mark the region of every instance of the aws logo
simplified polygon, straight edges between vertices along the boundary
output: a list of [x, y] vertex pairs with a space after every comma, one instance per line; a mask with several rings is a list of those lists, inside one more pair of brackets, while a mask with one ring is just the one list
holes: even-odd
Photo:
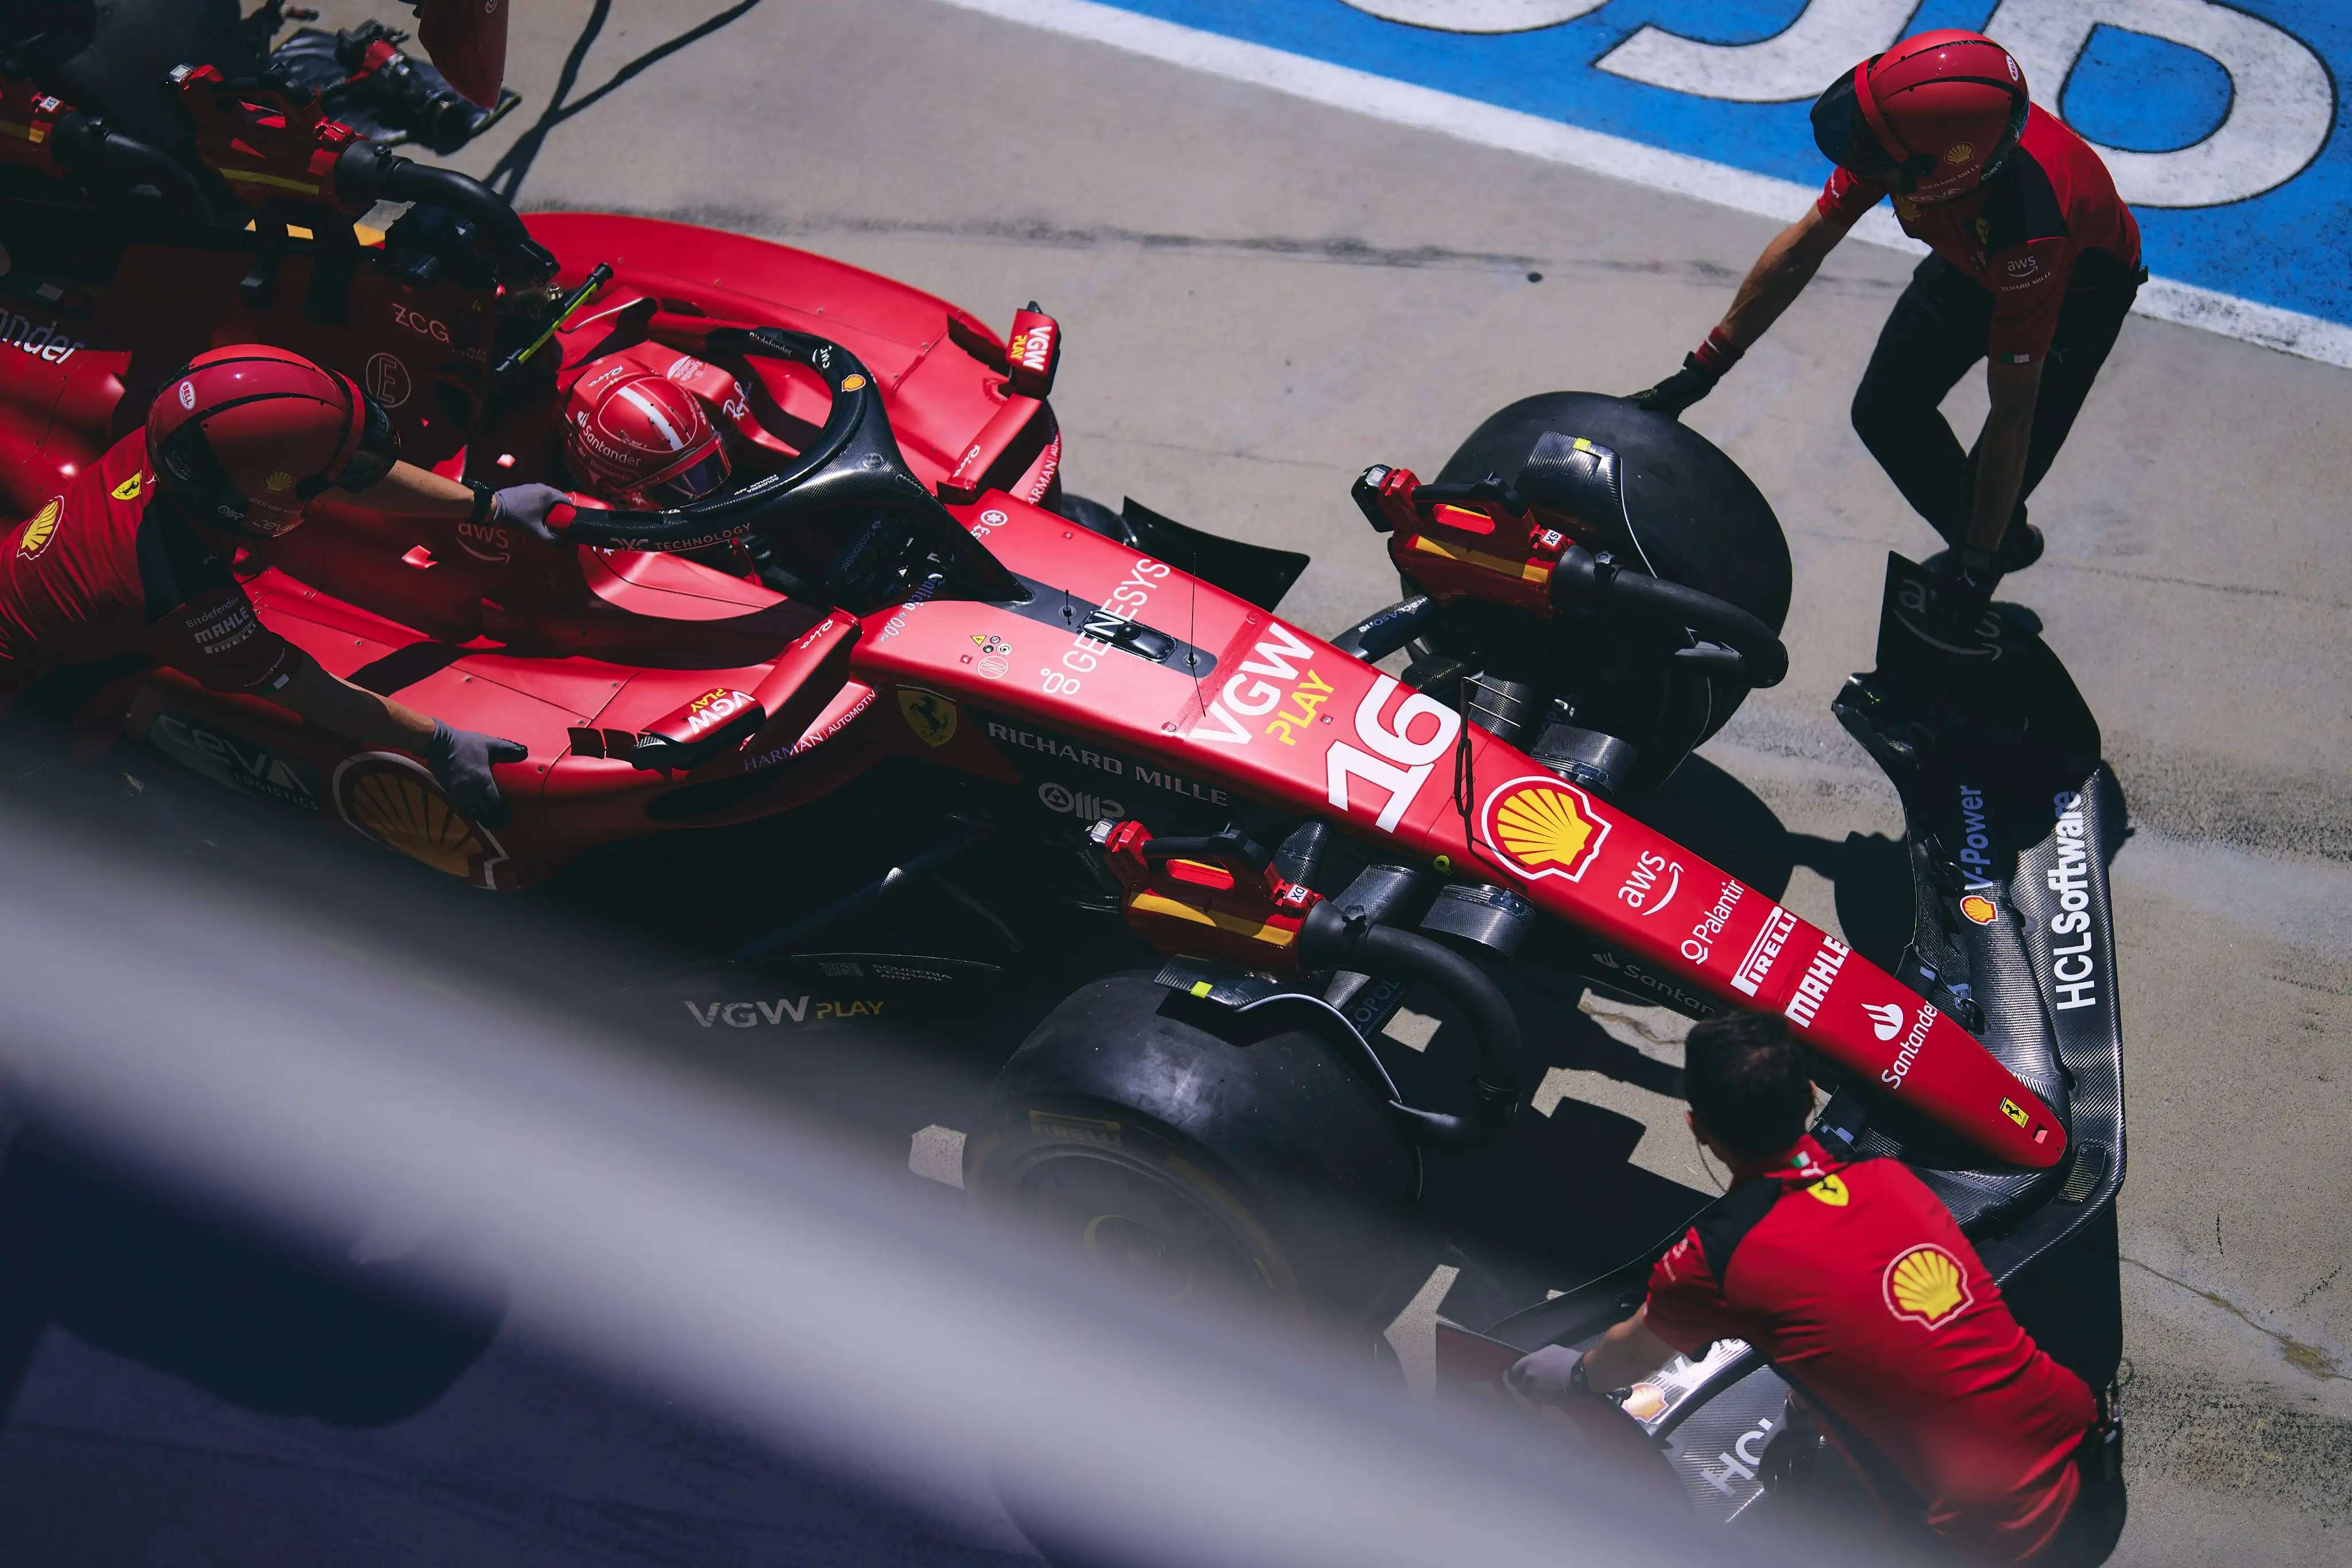
[[25, 525], [19, 536], [16, 551], [20, 559], [36, 559], [45, 551], [55, 534], [61, 513], [62, 497], [55, 497], [48, 500]]

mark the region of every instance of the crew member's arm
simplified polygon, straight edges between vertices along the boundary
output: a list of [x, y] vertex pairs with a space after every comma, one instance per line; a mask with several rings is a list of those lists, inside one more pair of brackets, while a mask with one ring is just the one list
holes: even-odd
[[466, 484], [441, 476], [421, 466], [402, 461], [394, 463], [381, 480], [352, 496], [352, 503], [372, 511], [405, 516], [462, 518], [469, 516], [476, 503], [476, 492]]
[[1676, 415], [1711, 392], [1716, 382], [1800, 296], [1824, 259], [1869, 206], [1841, 203], [1826, 211], [1817, 203], [1769, 243], [1743, 280], [1727, 314], [1676, 373], [1632, 399], [1639, 407]]
[[331, 675], [307, 653], [289, 648], [283, 686], [266, 694], [268, 700], [326, 729], [372, 749], [389, 749], [422, 753], [435, 737], [436, 720], [391, 699]]
[[507, 814], [490, 765], [525, 760], [528, 749], [514, 742], [457, 728], [333, 676], [309, 654], [264, 624], [229, 568], [179, 518], [152, 514], [139, 538], [140, 585], [149, 604], [152, 654], [214, 691], [262, 697], [367, 748], [408, 751], [420, 757], [461, 811], [489, 828], [501, 825]]
[[1647, 1326], [1647, 1305], [1609, 1330], [1601, 1342], [1584, 1355], [1587, 1385], [1596, 1389], [1625, 1388], [1659, 1368], [1678, 1353]]
[[1527, 1400], [1538, 1406], [1554, 1404], [1578, 1393], [1598, 1393], [1628, 1387], [1665, 1364], [1677, 1352], [1647, 1327], [1647, 1303], [1632, 1317], [1613, 1326], [1591, 1351], [1580, 1353], [1563, 1344], [1547, 1345], [1523, 1357], [1508, 1370], [1506, 1385]]
[[474, 820], [492, 829], [504, 825], [509, 812], [495, 780], [491, 765], [527, 761], [529, 749], [518, 742], [456, 727], [331, 674], [308, 653], [288, 644], [287, 684], [267, 694], [268, 698], [310, 721], [369, 748], [405, 750], [419, 756], [458, 808]]
[[541, 484], [526, 484], [483, 491], [405, 462], [396, 462], [381, 480], [352, 496], [352, 500], [362, 508], [392, 515], [512, 523], [545, 544], [558, 542], [557, 535], [547, 524], [551, 508], [571, 499], [562, 489]]
[[1769, 242], [1740, 285], [1729, 309], [1710, 340], [1720, 334], [1736, 356], [1753, 345], [1802, 292], [1823, 261], [1851, 229], [1859, 215], [1826, 214], [1816, 204]]
[[2015, 510], [2030, 447], [2043, 361], [2038, 358], [2024, 364], [1989, 359], [1987, 371], [1990, 404], [1979, 445], [1973, 509], [1966, 543], [1969, 549], [1996, 554]]

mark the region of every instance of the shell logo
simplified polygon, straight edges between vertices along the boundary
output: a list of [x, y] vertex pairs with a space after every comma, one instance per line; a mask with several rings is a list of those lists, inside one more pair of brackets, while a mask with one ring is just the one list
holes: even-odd
[[294, 476], [289, 471], [280, 470], [273, 472], [267, 476], [265, 483], [268, 489], [275, 493], [281, 493], [293, 487], [295, 481]]
[[1998, 916], [1998, 909], [1992, 901], [1979, 894], [1969, 894], [1960, 901], [1960, 910], [1964, 916], [1975, 925], [1985, 925], [1992, 924]]
[[345, 824], [368, 839], [433, 869], [490, 889], [498, 886], [497, 869], [508, 857], [493, 836], [456, 809], [425, 772], [406, 758], [387, 753], [369, 753], [345, 759], [337, 768], [331, 788]]
[[61, 511], [62, 497], [55, 497], [47, 502], [25, 525], [18, 538], [16, 553], [21, 559], [37, 559], [46, 549], [54, 536]]
[[1637, 1421], [1649, 1422], [1663, 1415], [1667, 1407], [1667, 1398], [1663, 1389], [1653, 1384], [1643, 1383], [1633, 1385], [1622, 1403], [1622, 1408]]
[[1585, 792], [1549, 775], [1514, 779], [1490, 792], [1481, 817], [1485, 838], [1519, 873], [1532, 880], [1554, 875], [1571, 882], [1580, 881], [1597, 856], [1612, 825], [1596, 810]]
[[1963, 141], [1953, 144], [1948, 148], [1944, 157], [1946, 162], [1955, 166], [1966, 164], [1974, 155], [1975, 150], [1972, 143]]
[[1882, 1281], [1886, 1307], [1895, 1318], [1916, 1322], [1931, 1329], [1940, 1328], [1973, 1302], [1963, 1266], [1951, 1253], [1935, 1244], [1924, 1244], [1906, 1250], [1890, 1263]]

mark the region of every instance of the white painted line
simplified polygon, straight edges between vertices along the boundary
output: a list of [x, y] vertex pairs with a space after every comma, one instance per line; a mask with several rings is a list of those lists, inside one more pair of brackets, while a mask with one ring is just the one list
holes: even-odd
[[1400, 1008], [1383, 1028], [1383, 1035], [1416, 1051], [1424, 1051], [1442, 1026], [1442, 1019]]
[[929, 1124], [912, 1134], [908, 1167], [917, 1176], [961, 1189], [964, 1186], [963, 1160], [966, 1134], [940, 1124]]
[[2337, 366], [2352, 367], [2352, 330], [2350, 327], [2158, 277], [2142, 287], [2134, 305], [2135, 313], [2238, 339], [2288, 353]]
[[[1061, 34], [1339, 109], [1523, 154], [1783, 222], [1794, 220], [1819, 193], [1816, 188], [1757, 174], [1644, 144], [1084, 0], [940, 0], [943, 4]], [[2327, 363], [2352, 368], [2352, 327], [2165, 278], [2142, 288], [2136, 312]], [[1853, 229], [1854, 238], [1914, 253], [1924, 252], [1881, 206]]]
[[1423, 1402], [1433, 1398], [1435, 1385], [1436, 1333], [1440, 1305], [1460, 1272], [1454, 1265], [1438, 1265], [1414, 1296], [1383, 1333], [1400, 1360], [1410, 1397]]

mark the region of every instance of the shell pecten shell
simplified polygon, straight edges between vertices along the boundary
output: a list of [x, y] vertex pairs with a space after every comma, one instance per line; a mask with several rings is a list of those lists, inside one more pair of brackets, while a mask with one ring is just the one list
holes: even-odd
[[1885, 1278], [1885, 1302], [1895, 1317], [1918, 1322], [1931, 1328], [1939, 1327], [1956, 1316], [1973, 1301], [1964, 1269], [1958, 1260], [1942, 1248], [1931, 1244], [1911, 1248], [1889, 1263]]
[[1501, 849], [1531, 869], [1550, 866], [1571, 870], [1586, 851], [1594, 827], [1579, 812], [1575, 801], [1563, 791], [1538, 787], [1520, 790], [1502, 801], [1496, 813], [1495, 833]]

